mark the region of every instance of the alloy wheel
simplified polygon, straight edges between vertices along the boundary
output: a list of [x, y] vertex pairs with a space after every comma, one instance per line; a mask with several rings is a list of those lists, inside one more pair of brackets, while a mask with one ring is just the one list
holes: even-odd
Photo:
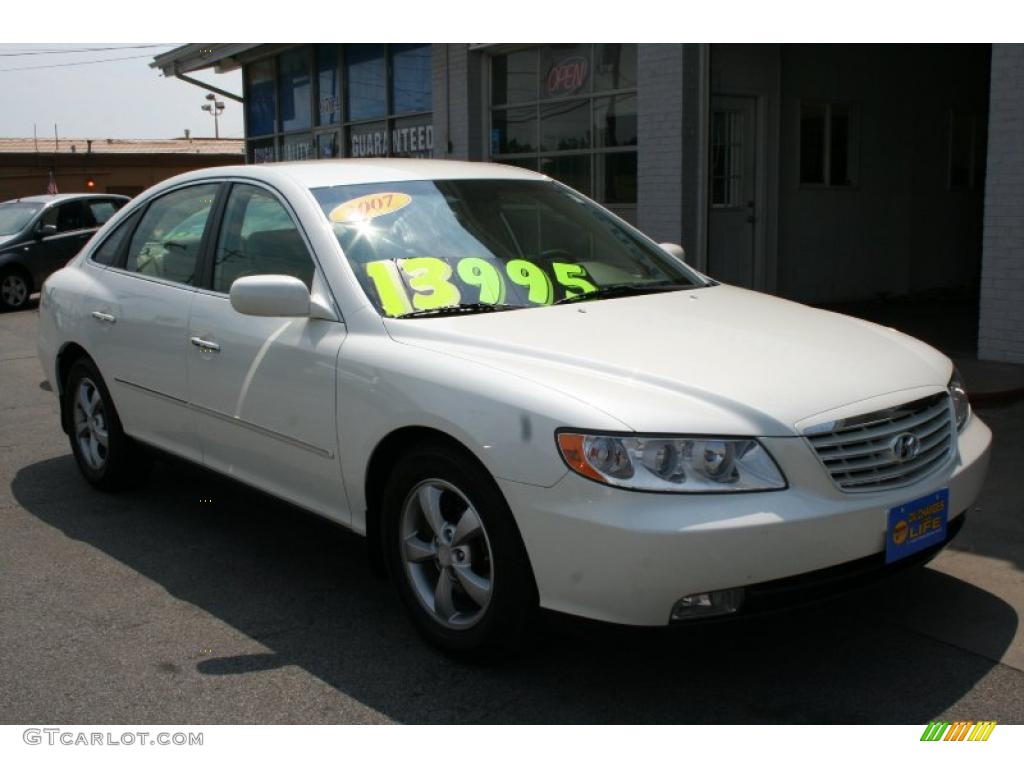
[[27, 301], [28, 297], [28, 286], [24, 278], [18, 274], [10, 274], [5, 276], [0, 284], [0, 293], [4, 304], [10, 307], [19, 307]]
[[401, 552], [406, 576], [419, 602], [436, 621], [451, 629], [466, 629], [478, 623], [485, 615], [493, 594], [494, 572], [492, 551], [482, 520], [467, 496], [449, 482], [436, 478], [422, 481], [410, 491], [403, 506], [400, 520]]
[[88, 377], [79, 380], [73, 407], [75, 435], [82, 457], [90, 468], [97, 471], [102, 470], [107, 462], [109, 437], [106, 414], [102, 397], [95, 383]]

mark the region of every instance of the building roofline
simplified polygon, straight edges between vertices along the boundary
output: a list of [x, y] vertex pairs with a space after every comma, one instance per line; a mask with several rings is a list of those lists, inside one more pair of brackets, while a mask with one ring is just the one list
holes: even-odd
[[24, 156], [80, 158], [141, 155], [214, 156], [240, 156], [244, 154], [244, 138], [183, 137], [164, 139], [131, 139], [60, 137], [60, 140], [12, 137], [0, 137], [0, 156]]
[[194, 72], [213, 67], [216, 73], [230, 72], [242, 65], [235, 57], [261, 45], [260, 43], [188, 43], [154, 57], [149, 66], [159, 70], [167, 77]]

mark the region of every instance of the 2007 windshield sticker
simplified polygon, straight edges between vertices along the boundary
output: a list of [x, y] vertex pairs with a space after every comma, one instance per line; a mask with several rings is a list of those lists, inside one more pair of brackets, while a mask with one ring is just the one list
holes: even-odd
[[398, 192], [379, 192], [355, 198], [339, 205], [330, 212], [329, 219], [333, 222], [343, 224], [355, 224], [398, 211], [408, 205], [412, 199], [410, 195]]
[[[479, 257], [467, 257], [458, 260], [454, 267], [446, 260], [433, 257], [418, 257], [406, 259], [384, 260], [366, 263], [366, 273], [373, 283], [385, 314], [397, 317], [414, 311], [435, 309], [462, 304], [466, 291], [477, 301], [487, 304], [505, 304], [509, 282], [518, 287], [528, 303], [544, 305], [553, 303], [555, 296], [554, 284], [546, 271], [535, 263], [524, 259], [514, 259], [503, 265]], [[559, 262], [550, 264], [555, 280], [568, 297], [597, 290], [583, 265]]]

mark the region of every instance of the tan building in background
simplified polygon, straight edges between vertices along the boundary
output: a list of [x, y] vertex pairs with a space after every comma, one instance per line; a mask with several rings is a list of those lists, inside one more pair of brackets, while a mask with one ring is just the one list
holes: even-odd
[[78, 138], [43, 139], [23, 138], [0, 138], [0, 201], [19, 197], [47, 193], [51, 169], [60, 193], [88, 192], [124, 194], [134, 196], [153, 184], [180, 173], [206, 167], [244, 163], [244, 142], [238, 139], [184, 138], [162, 140], [82, 139]]

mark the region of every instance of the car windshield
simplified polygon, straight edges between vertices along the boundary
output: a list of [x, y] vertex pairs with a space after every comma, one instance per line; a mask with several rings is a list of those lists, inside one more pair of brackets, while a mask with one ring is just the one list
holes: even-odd
[[42, 205], [38, 203], [14, 202], [0, 204], [0, 236], [12, 235], [21, 231], [41, 209]]
[[333, 227], [342, 248], [367, 295], [384, 316], [405, 317], [543, 306], [558, 302], [592, 300], [659, 291], [700, 287], [707, 284], [679, 261], [576, 192], [551, 180], [485, 180], [415, 181], [322, 187], [311, 190]]

